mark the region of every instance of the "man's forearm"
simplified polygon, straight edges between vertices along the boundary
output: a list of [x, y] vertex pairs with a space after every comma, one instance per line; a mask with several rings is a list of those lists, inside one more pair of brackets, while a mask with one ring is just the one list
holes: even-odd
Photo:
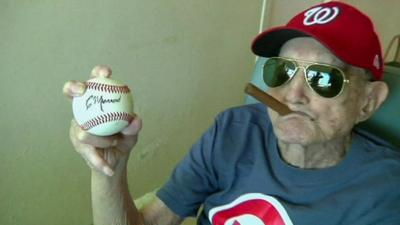
[[94, 225], [143, 225], [143, 220], [141, 214], [139, 213], [134, 204], [130, 195], [127, 182], [126, 169], [123, 169], [123, 171], [115, 173], [113, 177], [108, 177], [98, 172], [94, 171], [92, 173], [92, 197], [93, 219]]

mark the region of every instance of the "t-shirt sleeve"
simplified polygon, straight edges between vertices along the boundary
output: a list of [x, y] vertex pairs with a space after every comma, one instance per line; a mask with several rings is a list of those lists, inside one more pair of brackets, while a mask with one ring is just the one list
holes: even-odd
[[216, 190], [217, 186], [217, 180], [215, 170], [213, 166], [213, 152], [214, 144], [218, 130], [218, 124], [216, 121], [213, 126], [209, 128], [203, 136], [192, 147], [190, 151], [176, 167], [167, 183], [157, 192], [157, 196], [174, 212], [178, 215], [183, 218], [190, 216], [196, 216], [199, 209], [207, 196]]

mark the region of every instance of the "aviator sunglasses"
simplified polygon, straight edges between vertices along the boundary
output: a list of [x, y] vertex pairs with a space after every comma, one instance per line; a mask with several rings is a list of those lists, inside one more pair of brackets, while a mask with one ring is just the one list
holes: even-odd
[[[344, 88], [345, 84], [350, 82], [349, 81], [342, 70], [332, 65], [296, 60], [280, 57], [271, 57], [265, 62], [263, 69], [263, 78], [268, 87], [277, 87], [287, 83], [294, 77], [300, 68], [303, 68], [306, 82], [311, 89], [320, 96], [327, 98], [332, 98], [341, 94]], [[306, 66], [301, 66], [296, 62], [303, 62], [310, 63]]]

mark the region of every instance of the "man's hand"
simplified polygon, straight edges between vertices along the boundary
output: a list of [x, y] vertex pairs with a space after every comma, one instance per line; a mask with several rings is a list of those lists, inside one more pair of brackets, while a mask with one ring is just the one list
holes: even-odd
[[[115, 135], [103, 137], [93, 135], [81, 129], [74, 119], [72, 120], [70, 128], [70, 139], [75, 149], [85, 160], [89, 166], [91, 168], [95, 171], [100, 172], [108, 176], [112, 176], [116, 172], [121, 173], [126, 166], [129, 156], [131, 150], [137, 142], [138, 134], [142, 126], [142, 122], [139, 117], [135, 116], [131, 123], [122, 131]], [[85, 84], [77, 81], [70, 81], [65, 83], [63, 90], [64, 94], [71, 99], [74, 97], [83, 95], [85, 91]], [[91, 77], [110, 77], [112, 72], [110, 68], [103, 66], [97, 66], [92, 70]]]

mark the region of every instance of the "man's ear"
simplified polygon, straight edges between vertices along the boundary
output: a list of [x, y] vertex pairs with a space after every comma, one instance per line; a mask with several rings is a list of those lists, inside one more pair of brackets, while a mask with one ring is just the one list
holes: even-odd
[[379, 108], [386, 99], [388, 95], [389, 89], [386, 83], [382, 81], [373, 81], [375, 82], [371, 82], [367, 83], [365, 100], [361, 108], [358, 119], [357, 118], [357, 123], [364, 121], [371, 117]]

